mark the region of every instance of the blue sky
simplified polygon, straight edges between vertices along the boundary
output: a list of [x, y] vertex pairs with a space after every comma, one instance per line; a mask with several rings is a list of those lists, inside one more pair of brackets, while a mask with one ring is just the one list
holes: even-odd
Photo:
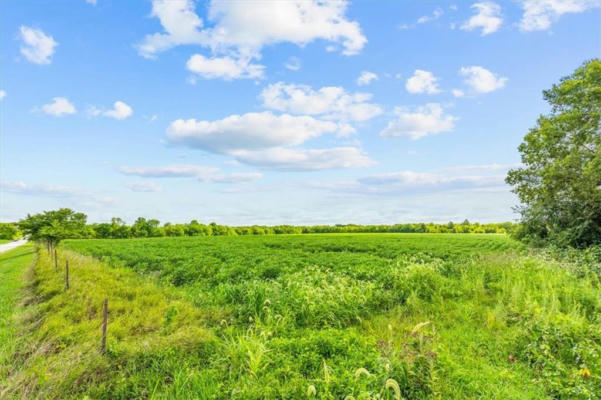
[[349, 1], [275, 0], [31, 1], [4, 0], [0, 6], [0, 219], [7, 222], [41, 210], [70, 207], [88, 214], [91, 221], [103, 221], [119, 215], [129, 221], [141, 216], [176, 222], [192, 220], [233, 224], [261, 224], [384, 223], [455, 220], [500, 221], [516, 219], [511, 208], [518, 202], [502, 180], [507, 170], [520, 164], [517, 147], [539, 114], [549, 111], [540, 94], [585, 61], [601, 55], [600, 0], [428, 1]]

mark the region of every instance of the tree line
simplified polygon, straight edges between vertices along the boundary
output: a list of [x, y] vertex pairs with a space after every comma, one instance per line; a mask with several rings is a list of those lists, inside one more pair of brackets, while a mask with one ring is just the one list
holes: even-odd
[[[119, 239], [132, 238], [202, 236], [274, 235], [281, 234], [342, 233], [511, 233], [516, 225], [510, 222], [481, 224], [464, 221], [460, 223], [449, 222], [445, 224], [419, 223], [384, 225], [361, 225], [353, 224], [298, 226], [288, 225], [264, 226], [260, 225], [246, 226], [230, 226], [214, 223], [204, 224], [194, 220], [188, 223], [168, 223], [162, 224], [156, 219], [137, 218], [133, 224], [129, 225], [121, 218], [112, 218], [110, 222], [88, 224], [86, 215], [67, 208], [54, 211], [50, 211], [28, 216], [16, 224], [9, 224], [19, 228], [21, 234], [26, 234], [33, 240], [43, 241], [54, 247], [62, 239], [73, 238]], [[18, 234], [15, 232], [11, 239]]]

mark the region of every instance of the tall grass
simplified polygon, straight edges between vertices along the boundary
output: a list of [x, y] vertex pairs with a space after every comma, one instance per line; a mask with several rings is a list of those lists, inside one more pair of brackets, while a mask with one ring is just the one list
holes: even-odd
[[[193, 240], [69, 241], [65, 246], [104, 257], [104, 262], [61, 249], [61, 266], [68, 257], [72, 271], [71, 289], [65, 291], [62, 274], [56, 272], [48, 255], [42, 250], [30, 288], [33, 301], [26, 308], [28, 317], [19, 322], [22, 332], [13, 358], [14, 368], [3, 386], [3, 397], [79, 398], [252, 399], [412, 399], [521, 398], [598, 399], [601, 392], [601, 293], [597, 274], [583, 272], [594, 269], [593, 264], [584, 267], [524, 252], [520, 246], [502, 237], [491, 237], [492, 244], [467, 235], [464, 243], [450, 235], [394, 239], [395, 235], [347, 235], [338, 237], [205, 238]], [[108, 355], [100, 356], [100, 310], [104, 297], [110, 298]]]

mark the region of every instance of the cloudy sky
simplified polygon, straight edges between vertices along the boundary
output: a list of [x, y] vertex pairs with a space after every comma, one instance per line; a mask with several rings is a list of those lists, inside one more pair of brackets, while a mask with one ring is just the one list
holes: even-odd
[[0, 6], [0, 220], [11, 221], [30, 213], [67, 206], [87, 213], [93, 222], [120, 216], [129, 221], [140, 216], [175, 222], [194, 220], [232, 224], [260, 224], [383, 223], [462, 220], [501, 221], [517, 218], [511, 209], [517, 201], [503, 181], [507, 170], [520, 164], [517, 146], [540, 114], [549, 111], [540, 93], [588, 59], [601, 56], [601, 0], [422, 1], [418, 0], [355, 1], [278, 0], [69, 0], [4, 0]]

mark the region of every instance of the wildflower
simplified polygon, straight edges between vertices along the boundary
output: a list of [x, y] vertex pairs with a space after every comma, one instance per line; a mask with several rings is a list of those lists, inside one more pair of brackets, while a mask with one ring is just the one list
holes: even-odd
[[589, 369], [588, 368], [584, 368], [579, 370], [579, 374], [584, 378], [589, 378], [591, 377], [591, 373]]

